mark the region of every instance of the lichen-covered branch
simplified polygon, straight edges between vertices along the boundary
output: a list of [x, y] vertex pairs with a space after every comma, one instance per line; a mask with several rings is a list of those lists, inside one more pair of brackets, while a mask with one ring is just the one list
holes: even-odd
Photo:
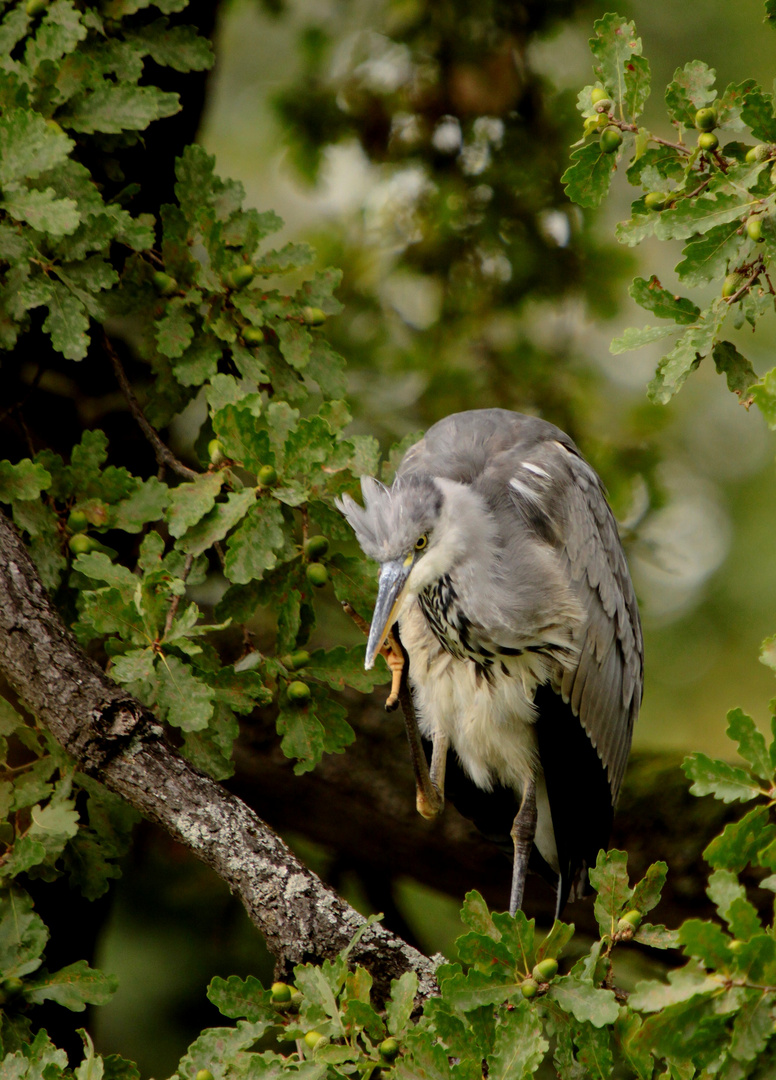
[[[301, 961], [320, 961], [345, 947], [365, 919], [319, 880], [247, 805], [186, 762], [167, 742], [153, 714], [116, 684], [81, 651], [54, 608], [14, 527], [0, 514], [0, 673], [29, 712], [37, 717], [76, 760], [80, 768], [94, 776], [185, 845], [215, 871], [242, 900], [252, 921], [263, 933], [283, 972]], [[352, 958], [370, 969], [379, 987], [386, 989], [391, 979], [410, 969], [418, 973], [422, 997], [435, 992], [434, 962], [380, 926], [375, 924], [361, 936]]]

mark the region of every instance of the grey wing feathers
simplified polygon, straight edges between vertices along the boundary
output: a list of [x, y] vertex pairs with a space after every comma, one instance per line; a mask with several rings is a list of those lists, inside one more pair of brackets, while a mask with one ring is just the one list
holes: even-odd
[[613, 800], [617, 798], [628, 758], [633, 727], [641, 701], [643, 676], [643, 646], [637, 603], [614, 519], [597, 476], [568, 440], [548, 440], [529, 458], [552, 476], [553, 497], [548, 499], [559, 555], [577, 589], [586, 614], [578, 665], [564, 672], [561, 687], [562, 695], [579, 717], [608, 773]]

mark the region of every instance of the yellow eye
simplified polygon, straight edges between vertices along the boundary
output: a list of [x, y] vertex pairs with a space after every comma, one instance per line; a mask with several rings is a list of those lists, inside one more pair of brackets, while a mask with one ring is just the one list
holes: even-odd
[[427, 534], [423, 534], [423, 535], [419, 537], [415, 544], [415, 551], [421, 551], [427, 546], [428, 542], [428, 538]]

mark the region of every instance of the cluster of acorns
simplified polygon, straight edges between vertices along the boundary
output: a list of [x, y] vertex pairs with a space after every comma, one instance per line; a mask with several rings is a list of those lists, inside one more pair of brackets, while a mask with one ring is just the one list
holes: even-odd
[[[271, 999], [274, 1007], [282, 1012], [297, 1012], [302, 999], [302, 994], [284, 982], [279, 981], [272, 984], [271, 991]], [[389, 1037], [381, 1041], [377, 1048], [380, 1060], [386, 1064], [393, 1063], [398, 1056], [401, 1048], [399, 1041], [393, 1037]], [[310, 1052], [329, 1043], [329, 1038], [316, 1030], [310, 1030], [304, 1034], [303, 1042]]]

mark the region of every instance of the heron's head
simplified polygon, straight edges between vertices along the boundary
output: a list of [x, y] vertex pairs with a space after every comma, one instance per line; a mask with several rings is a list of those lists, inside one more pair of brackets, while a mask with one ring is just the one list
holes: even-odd
[[387, 633], [398, 617], [404, 602], [447, 573], [458, 563], [472, 542], [475, 530], [470, 526], [483, 517], [469, 504], [474, 497], [465, 486], [447, 480], [420, 475], [398, 477], [390, 489], [371, 477], [362, 477], [363, 508], [347, 495], [336, 503], [353, 529], [364, 553], [380, 564], [379, 590], [367, 646], [365, 666], [370, 669]]

